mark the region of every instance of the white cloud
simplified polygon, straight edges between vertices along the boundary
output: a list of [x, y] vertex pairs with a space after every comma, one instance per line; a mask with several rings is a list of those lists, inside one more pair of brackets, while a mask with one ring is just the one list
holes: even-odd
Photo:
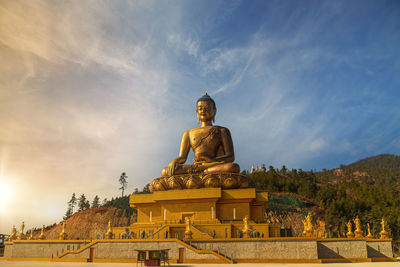
[[176, 49], [185, 51], [188, 55], [195, 57], [197, 57], [200, 45], [199, 41], [195, 39], [191, 36], [187, 36], [187, 37], [180, 34], [170, 34], [168, 38], [168, 45]]

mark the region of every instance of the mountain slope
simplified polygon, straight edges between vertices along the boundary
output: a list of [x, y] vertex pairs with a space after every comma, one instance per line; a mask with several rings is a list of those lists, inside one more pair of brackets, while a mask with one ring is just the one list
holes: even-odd
[[[103, 236], [107, 231], [108, 220], [111, 220], [112, 227], [119, 227], [128, 226], [130, 222], [134, 221], [134, 218], [130, 218], [116, 212], [116, 208], [111, 206], [107, 207], [103, 206], [98, 208], [93, 208], [76, 213], [66, 220], [66, 230], [65, 230], [68, 239], [90, 239], [103, 238]], [[46, 239], [51, 240], [58, 239], [62, 228], [61, 222], [44, 232]], [[36, 239], [41, 234], [39, 229], [34, 232], [34, 238]], [[133, 215], [130, 217], [134, 217], [137, 215]]]
[[372, 169], [389, 169], [400, 170], [400, 156], [391, 154], [381, 154], [379, 155], [366, 158], [345, 166], [345, 168], [350, 168], [359, 170]]

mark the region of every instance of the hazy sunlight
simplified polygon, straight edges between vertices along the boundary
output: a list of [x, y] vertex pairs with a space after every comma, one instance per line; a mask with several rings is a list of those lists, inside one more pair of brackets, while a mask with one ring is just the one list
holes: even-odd
[[14, 194], [14, 187], [13, 183], [9, 180], [5, 179], [4, 177], [0, 176], [0, 204], [1, 202], [0, 209], [0, 214], [5, 215], [7, 215], [6, 214], [8, 210]]

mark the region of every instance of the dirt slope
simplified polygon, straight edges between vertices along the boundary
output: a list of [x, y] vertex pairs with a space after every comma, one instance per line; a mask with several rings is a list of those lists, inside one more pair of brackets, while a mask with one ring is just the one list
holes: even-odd
[[[103, 238], [103, 236], [107, 230], [108, 221], [111, 220], [111, 225], [114, 227], [119, 227], [128, 226], [129, 224], [129, 217], [122, 216], [118, 212], [114, 215], [116, 208], [114, 207], [101, 207], [97, 208], [93, 208], [83, 211], [75, 213], [74, 215], [67, 219], [66, 224], [66, 233], [69, 239], [90, 239]], [[62, 228], [61, 222], [53, 227], [45, 231], [46, 239], [58, 239]], [[34, 232], [34, 237], [35, 239], [40, 235], [40, 230]], [[136, 219], [135, 218], [130, 218], [130, 222], [132, 222]]]

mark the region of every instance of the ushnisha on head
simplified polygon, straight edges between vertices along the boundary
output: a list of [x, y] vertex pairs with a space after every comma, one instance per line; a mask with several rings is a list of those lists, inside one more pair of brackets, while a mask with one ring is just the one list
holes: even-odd
[[198, 119], [198, 123], [203, 122], [215, 122], [215, 115], [217, 110], [216, 107], [214, 100], [206, 93], [204, 95], [197, 100], [196, 107], [196, 112]]

